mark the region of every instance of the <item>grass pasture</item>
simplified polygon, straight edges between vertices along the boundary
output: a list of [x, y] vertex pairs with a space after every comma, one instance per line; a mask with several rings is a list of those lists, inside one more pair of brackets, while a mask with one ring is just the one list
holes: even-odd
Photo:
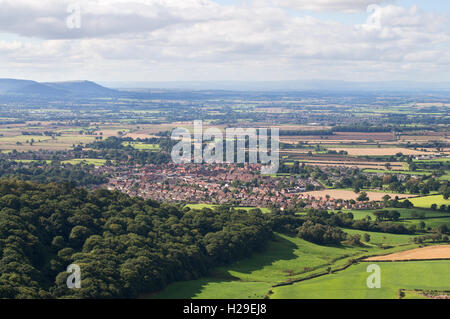
[[[51, 150], [67, 150], [81, 143], [86, 144], [95, 141], [96, 135], [85, 135], [87, 127], [80, 126], [76, 127], [69, 127], [47, 122], [41, 122], [39, 126], [35, 126], [32, 122], [27, 122], [26, 124], [12, 125], [0, 125], [0, 150], [35, 151], [42, 149]], [[55, 136], [48, 136], [44, 134], [47, 130], [59, 134]], [[27, 131], [27, 135], [23, 133]]]
[[434, 195], [430, 196], [427, 196], [411, 198], [409, 200], [413, 203], [415, 207], [424, 208], [430, 208], [432, 204], [436, 204], [438, 207], [442, 205], [450, 205], [450, 199], [444, 199], [443, 195]]
[[448, 170], [444, 172], [446, 173], [438, 178], [441, 180], [443, 180], [450, 181], [450, 171]]
[[360, 263], [352, 266], [345, 270], [306, 281], [287, 286], [274, 288], [271, 298], [304, 299], [393, 299], [399, 298], [399, 289], [405, 289], [412, 290], [416, 289], [433, 290], [448, 290], [450, 287], [450, 273], [448, 270], [450, 266], [450, 260], [437, 261], [384, 262], [376, 264], [381, 267], [381, 288], [368, 289], [366, 281], [370, 273], [367, 272], [367, 266], [372, 263]]
[[325, 272], [329, 266], [334, 270], [342, 268], [350, 258], [355, 258], [413, 248], [418, 246], [408, 244], [410, 236], [405, 235], [382, 234], [378, 235], [370, 233], [374, 243], [382, 241], [382, 235], [386, 237], [386, 242], [396, 246], [391, 249], [381, 249], [372, 244], [363, 247], [333, 246], [323, 246], [314, 244], [295, 237], [277, 234], [274, 241], [269, 242], [267, 249], [263, 252], [255, 254], [248, 258], [243, 259], [230, 265], [214, 269], [210, 277], [195, 280], [173, 283], [159, 293], [142, 297], [153, 298], [209, 298], [213, 299], [228, 298], [263, 298], [269, 291], [270, 287], [283, 282], [288, 282]]
[[[425, 230], [429, 228], [434, 229], [440, 225], [443, 224], [450, 228], [450, 212], [446, 211], [441, 211], [437, 210], [435, 211], [428, 209], [412, 208], [414, 209], [396, 208], [387, 208], [385, 209], [375, 210], [371, 210], [351, 211], [354, 216], [354, 219], [357, 220], [363, 219], [370, 215], [372, 221], [376, 219], [374, 212], [382, 210], [394, 211], [394, 210], [400, 213], [400, 220], [393, 223], [399, 223], [403, 225], [408, 228], [413, 225], [415, 225], [416, 229], [420, 229], [420, 223], [423, 222], [425, 223]], [[348, 230], [349, 233], [356, 232], [353, 230]]]
[[366, 233], [370, 235], [370, 242], [364, 244], [371, 245], [392, 245], [390, 246], [399, 245], [405, 245], [409, 244], [413, 237], [416, 237], [412, 235], [398, 234], [391, 234], [376, 232], [372, 232], [359, 230], [349, 229], [344, 229], [345, 232], [351, 235], [359, 234], [362, 237], [361, 240], [364, 241], [363, 236]]
[[364, 169], [364, 172], [368, 173], [385, 174], [399, 174], [421, 176], [430, 175], [433, 173], [426, 171], [413, 171], [397, 170], [399, 171], [393, 170], [387, 170], [369, 169]]
[[354, 148], [337, 147], [333, 148], [330, 148], [330, 150], [334, 150], [338, 152], [341, 151], [345, 151], [351, 156], [378, 156], [382, 155], [391, 156], [398, 154], [396, 153], [401, 153], [404, 155], [419, 155], [426, 154], [426, 152], [408, 149], [407, 148], [395, 147], [371, 148], [363, 148], [365, 147], [358, 148]]
[[[219, 205], [207, 204], [189, 204], [185, 206], [188, 207], [192, 209], [195, 209], [200, 210], [204, 208], [208, 208], [213, 209], [213, 208], [218, 206]], [[234, 209], [238, 210], [244, 210], [249, 211], [253, 209], [258, 208], [263, 212], [261, 213], [270, 213], [271, 210], [269, 208], [259, 207], [234, 207]]]
[[[400, 219], [414, 219], [418, 218], [422, 214], [424, 215], [424, 219], [435, 218], [439, 218], [445, 216], [450, 216], [450, 213], [438, 211], [434, 211], [426, 209], [414, 208], [410, 209], [404, 208], [384, 208], [386, 209], [372, 210], [353, 210], [350, 212], [354, 215], [354, 219], [357, 220], [363, 219], [367, 216], [370, 216], [373, 220], [377, 219], [373, 213], [377, 211], [387, 210], [390, 211], [396, 211], [400, 213]], [[415, 216], [417, 213], [419, 216]], [[348, 210], [344, 212], [349, 212]]]
[[126, 146], [130, 146], [137, 150], [155, 150], [155, 151], [160, 149], [160, 146], [157, 144], [147, 144], [140, 142], [124, 142], [123, 145]]
[[442, 217], [436, 217], [421, 219], [414, 219], [402, 221], [399, 223], [401, 223], [406, 227], [410, 227], [411, 225], [415, 225], [416, 229], [420, 229], [420, 223], [423, 221], [425, 224], [425, 229], [434, 229], [438, 227], [440, 225], [446, 225], [450, 230], [450, 214], [448, 213], [439, 213], [444, 216]]
[[99, 166], [103, 166], [108, 161], [104, 159], [86, 159], [82, 158], [84, 159], [75, 159], [64, 161], [63, 160], [62, 164], [70, 164], [75, 165], [82, 164]]
[[49, 160], [19, 160], [15, 159], [14, 161], [20, 163], [27, 163], [42, 162], [46, 162], [44, 163], [49, 164], [53, 161]]

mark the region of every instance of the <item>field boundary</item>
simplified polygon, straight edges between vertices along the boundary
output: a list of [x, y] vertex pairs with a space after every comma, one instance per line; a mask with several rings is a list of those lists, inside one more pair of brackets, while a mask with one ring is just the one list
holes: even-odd
[[359, 262], [363, 259], [371, 257], [372, 256], [363, 256], [355, 259], [351, 259], [348, 263], [341, 267], [333, 270], [329, 272], [327, 271], [322, 271], [321, 273], [313, 274], [309, 276], [302, 278], [297, 279], [290, 281], [277, 284], [273, 285], [272, 288], [274, 288], [286, 286], [312, 279], [326, 275], [334, 273], [345, 270], [346, 269], [353, 265], [357, 264]]
[[[361, 260], [361, 262], [373, 263], [377, 263], [381, 262], [385, 263], [400, 262], [406, 262], [425, 261], [441, 261], [450, 260], [450, 258], [430, 258], [426, 259], [413, 259], [395, 260], [365, 260]], [[388, 255], [383, 255], [386, 256]], [[369, 258], [371, 257], [366, 257]], [[372, 257], [374, 257], [373, 255]]]
[[[443, 248], [443, 249], [450, 248], [450, 245], [446, 244], [438, 244], [434, 245], [428, 245], [423, 247], [415, 248], [394, 253], [387, 254], [381, 255], [371, 256], [364, 259], [363, 262], [398, 262], [421, 261], [425, 261], [446, 260], [450, 260], [450, 257], [440, 257], [436, 256], [436, 257], [431, 256], [426, 258], [422, 257], [415, 258], [412, 256], [405, 256], [403, 260], [401, 256], [397, 256], [399, 255], [414, 251], [414, 253], [418, 253], [427, 250]], [[370, 258], [381, 258], [390, 256], [391, 254], [393, 259], [367, 260]]]
[[[316, 278], [330, 274], [333, 274], [338, 272], [343, 271], [350, 267], [350, 266], [358, 264], [360, 262], [376, 262], [374, 261], [369, 261], [365, 259], [372, 257], [385, 256], [392, 254], [393, 253], [389, 253], [384, 255], [383, 254], [379, 255], [366, 255], [359, 257], [355, 259], [350, 259], [348, 263], [341, 267], [330, 271], [325, 271], [302, 278], [297, 279], [290, 281], [279, 283], [272, 286], [269, 292], [266, 296], [270, 297], [270, 292], [273, 288], [288, 286], [297, 283]], [[450, 260], [450, 258], [439, 259], [442, 260]], [[429, 247], [436, 246], [440, 246], [438, 245], [430, 245]], [[420, 260], [408, 260], [411, 261], [422, 261]], [[430, 259], [426, 259], [425, 261], [430, 261]], [[385, 262], [394, 262], [386, 260]], [[411, 249], [417, 249], [416, 247]], [[408, 251], [407, 249], [403, 251]]]

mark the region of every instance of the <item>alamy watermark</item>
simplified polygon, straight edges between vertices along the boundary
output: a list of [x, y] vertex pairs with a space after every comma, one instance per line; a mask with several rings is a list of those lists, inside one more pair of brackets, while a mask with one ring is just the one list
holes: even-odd
[[367, 286], [369, 289], [380, 288], [381, 288], [381, 269], [379, 265], [374, 264], [370, 264], [367, 268], [366, 271], [373, 274], [369, 275], [366, 281]]
[[68, 288], [72, 289], [76, 288], [77, 289], [81, 288], [81, 269], [79, 265], [75, 264], [72, 264], [68, 266], [66, 271], [70, 274], [67, 279], [66, 283]]
[[224, 135], [219, 128], [211, 127], [203, 131], [203, 125], [202, 121], [194, 121], [194, 128], [193, 135], [187, 128], [177, 128], [173, 130], [171, 138], [179, 141], [173, 148], [171, 153], [172, 161], [177, 164], [186, 163], [206, 163], [210, 164], [215, 163], [219, 164], [226, 163], [238, 163], [261, 164], [261, 174], [274, 174], [278, 172], [279, 166], [279, 128], [246, 128], [227, 128]]
[[366, 9], [367, 13], [371, 13], [370, 14], [367, 19], [366, 22], [367, 25], [376, 26], [374, 27], [380, 28], [381, 26], [381, 6], [377, 4], [372, 4], [366, 7], [368, 8]]
[[75, 3], [70, 3], [67, 8], [67, 13], [69, 13], [69, 15], [66, 19], [66, 25], [68, 29], [80, 29], [81, 27], [81, 4], [78, 2], [73, 2]]

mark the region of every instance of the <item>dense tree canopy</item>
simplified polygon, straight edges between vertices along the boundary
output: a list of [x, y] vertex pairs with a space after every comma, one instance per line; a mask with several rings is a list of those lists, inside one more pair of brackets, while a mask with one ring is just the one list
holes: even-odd
[[[89, 298], [136, 297], [139, 293], [160, 290], [170, 282], [197, 278], [206, 274], [211, 267], [230, 262], [264, 248], [266, 242], [272, 234], [259, 209], [248, 213], [231, 209], [191, 211], [184, 211], [175, 206], [163, 205], [137, 197], [133, 198], [117, 191], [98, 190], [90, 193], [84, 189], [75, 188], [70, 184], [49, 184], [45, 185], [7, 180], [1, 180], [0, 185], [0, 298], [45, 298], [64, 297]], [[81, 267], [82, 289], [68, 289], [66, 283], [68, 275], [66, 269], [69, 264], [77, 264]]]

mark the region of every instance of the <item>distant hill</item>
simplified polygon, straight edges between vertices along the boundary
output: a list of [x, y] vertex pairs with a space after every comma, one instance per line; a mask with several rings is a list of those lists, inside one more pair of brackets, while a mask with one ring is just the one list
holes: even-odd
[[42, 83], [54, 89], [59, 90], [68, 91], [73, 93], [80, 92], [84, 94], [94, 95], [98, 95], [107, 94], [105, 95], [116, 93], [116, 91], [102, 86], [94, 82], [88, 81], [73, 81], [69, 82], [58, 82]]
[[33, 81], [24, 80], [8, 79], [0, 79], [0, 94], [6, 94], [10, 92], [16, 92], [28, 86], [37, 83]]
[[94, 82], [88, 81], [51, 82], [42, 83], [34, 81], [28, 80], [4, 79], [0, 79], [0, 95], [23, 95], [44, 96], [53, 97], [76, 96], [109, 96], [116, 95], [118, 91], [104, 87]]

